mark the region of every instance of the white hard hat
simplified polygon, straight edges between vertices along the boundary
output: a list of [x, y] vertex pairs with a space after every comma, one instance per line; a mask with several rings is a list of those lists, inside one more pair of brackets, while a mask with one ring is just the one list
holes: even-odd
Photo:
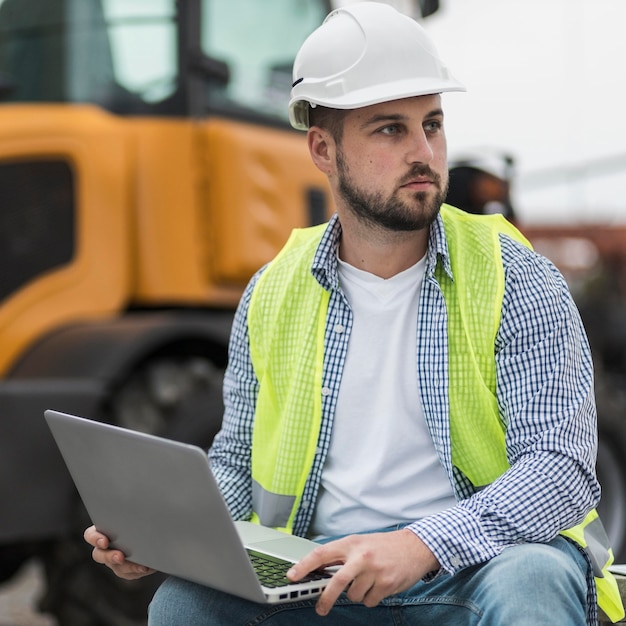
[[306, 130], [309, 125], [309, 105], [341, 109], [351, 109], [403, 98], [453, 91], [465, 91], [465, 87], [450, 75], [425, 30], [414, 20], [388, 5], [377, 2], [362, 2], [337, 9], [331, 12], [320, 26], [305, 40], [296, 57], [293, 68], [293, 84], [289, 106], [290, 123], [295, 129]]

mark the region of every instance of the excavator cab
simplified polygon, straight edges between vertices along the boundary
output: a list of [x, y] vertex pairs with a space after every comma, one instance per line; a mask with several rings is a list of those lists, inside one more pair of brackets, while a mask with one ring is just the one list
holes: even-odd
[[2, 98], [5, 102], [90, 103], [122, 115], [205, 115], [209, 110], [261, 116], [287, 122], [285, 103], [291, 86], [291, 63], [301, 42], [321, 21], [331, 6], [326, 0], [297, 1], [277, 0], [269, 3], [233, 0], [4, 0], [0, 4], [0, 67]]

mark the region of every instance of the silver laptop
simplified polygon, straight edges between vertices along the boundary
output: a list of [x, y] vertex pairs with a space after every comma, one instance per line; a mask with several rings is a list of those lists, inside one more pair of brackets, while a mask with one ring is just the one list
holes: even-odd
[[[128, 559], [154, 569], [261, 603], [279, 603], [314, 597], [320, 594], [332, 574], [317, 571], [308, 579], [293, 584], [283, 576], [289, 566], [310, 552], [318, 544], [249, 522], [233, 522], [210, 468], [206, 452], [198, 447], [47, 409], [45, 417], [85, 506], [96, 528], [110, 538], [114, 547], [123, 551]], [[277, 562], [283, 572], [266, 581], [252, 563], [263, 559]]]

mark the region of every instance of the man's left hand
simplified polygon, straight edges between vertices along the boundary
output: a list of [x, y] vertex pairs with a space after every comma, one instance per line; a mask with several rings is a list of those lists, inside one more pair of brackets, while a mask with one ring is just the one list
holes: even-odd
[[385, 597], [398, 593], [411, 587], [428, 573], [439, 569], [440, 565], [435, 556], [419, 537], [406, 528], [398, 531], [371, 534], [353, 535], [327, 543], [316, 548], [293, 567], [287, 574], [292, 581], [297, 581], [314, 570], [335, 565], [341, 566], [333, 576], [317, 602], [316, 612], [323, 616], [328, 614], [341, 593], [345, 590], [349, 599], [355, 602], [362, 602], [365, 606], [374, 607]]

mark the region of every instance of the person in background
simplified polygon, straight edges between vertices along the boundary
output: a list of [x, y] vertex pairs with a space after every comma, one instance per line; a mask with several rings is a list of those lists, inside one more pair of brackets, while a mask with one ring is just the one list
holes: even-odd
[[516, 223], [517, 219], [511, 198], [511, 183], [514, 161], [511, 156], [504, 154], [496, 155], [481, 155], [453, 160], [449, 165], [449, 184], [446, 202], [470, 213], [482, 215], [487, 214], [501, 214], [511, 222]]
[[[596, 431], [592, 362], [581, 321], [563, 278], [549, 261], [533, 252], [521, 234], [500, 216], [473, 216], [445, 204], [448, 176], [442, 93], [465, 90], [450, 74], [422, 27], [386, 4], [363, 2], [336, 9], [303, 44], [294, 63], [290, 118], [293, 126], [306, 132], [312, 161], [328, 178], [337, 212], [326, 225], [295, 231], [279, 255], [251, 279], [235, 315], [224, 387], [225, 411], [222, 429], [209, 452], [211, 466], [234, 519], [252, 520], [321, 542], [287, 574], [294, 582], [317, 568], [335, 564], [337, 571], [320, 598], [283, 605], [259, 605], [178, 578], [168, 578], [157, 591], [149, 609], [150, 625], [241, 624], [426, 624], [481, 625], [595, 624], [597, 595], [594, 574], [606, 577], [597, 586], [601, 601], [615, 617], [624, 613], [605, 566], [611, 557], [606, 546], [595, 556], [584, 547], [605, 540], [595, 508], [601, 492], [595, 475]], [[84, 532], [96, 560], [128, 579], [150, 573], [108, 546], [108, 539], [92, 527]]]

